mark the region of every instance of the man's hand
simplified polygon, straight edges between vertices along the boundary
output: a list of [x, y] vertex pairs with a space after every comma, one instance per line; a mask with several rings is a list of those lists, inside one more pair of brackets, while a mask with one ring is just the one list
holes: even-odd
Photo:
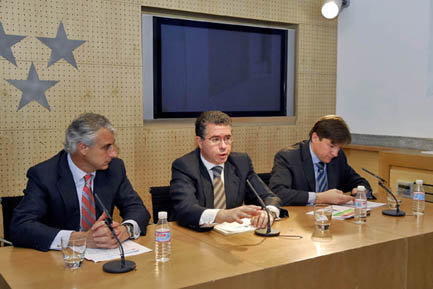
[[[267, 214], [265, 210], [261, 210], [259, 214], [258, 215], [251, 218], [251, 225], [252, 225], [257, 228], [266, 228], [268, 221], [268, 219]], [[274, 215], [270, 214], [270, 224], [272, 225], [274, 220], [273, 216]]]
[[332, 189], [321, 193], [316, 193], [316, 198], [315, 203], [337, 204], [343, 204], [354, 199], [353, 197], [346, 195], [344, 195], [342, 191], [336, 189]]
[[242, 218], [251, 218], [260, 214], [261, 208], [258, 206], [253, 205], [250, 205], [246, 206], [242, 206], [235, 208], [231, 209], [219, 210], [216, 216], [215, 221], [216, 223], [231, 222], [237, 222], [241, 224], [242, 224]]
[[[106, 225], [104, 221], [107, 217], [104, 212], [87, 232], [72, 232], [70, 239], [77, 238], [86, 237], [87, 241], [87, 248], [117, 248], [118, 244], [116, 240], [109, 229]], [[118, 223], [113, 221], [112, 226], [120, 242], [126, 241], [129, 237], [126, 227]]]

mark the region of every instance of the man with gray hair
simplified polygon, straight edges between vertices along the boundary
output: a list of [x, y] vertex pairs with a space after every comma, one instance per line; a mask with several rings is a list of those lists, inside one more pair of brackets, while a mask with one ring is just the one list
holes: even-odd
[[115, 206], [119, 209], [120, 214], [124, 221], [120, 224], [116, 222], [111, 223], [115, 232], [120, 241], [137, 238], [141, 235], [145, 235], [150, 215], [139, 196], [134, 190], [127, 177], [123, 161], [117, 158], [117, 152], [114, 146], [115, 141], [114, 129], [108, 119], [101, 115], [92, 113], [84, 113], [77, 118], [67, 127], [64, 149], [52, 158], [29, 169], [27, 173], [28, 180], [23, 199], [14, 211], [10, 229], [12, 242], [17, 246], [34, 248], [43, 251], [51, 249], [60, 249], [61, 237], [71, 240], [86, 237], [88, 247], [97, 248], [114, 248], [118, 246], [116, 241], [104, 222], [107, 217], [94, 198], [94, 193], [100, 197], [105, 206], [111, 215]]

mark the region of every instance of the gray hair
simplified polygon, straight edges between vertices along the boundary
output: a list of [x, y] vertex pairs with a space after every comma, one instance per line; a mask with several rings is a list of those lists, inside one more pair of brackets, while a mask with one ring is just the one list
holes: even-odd
[[96, 141], [96, 132], [101, 128], [105, 128], [113, 133], [115, 131], [111, 123], [105, 116], [93, 113], [84, 113], [74, 120], [72, 122], [68, 127], [65, 134], [65, 139], [64, 150], [69, 153], [75, 153], [77, 149], [77, 146], [80, 142], [90, 147], [94, 145]]

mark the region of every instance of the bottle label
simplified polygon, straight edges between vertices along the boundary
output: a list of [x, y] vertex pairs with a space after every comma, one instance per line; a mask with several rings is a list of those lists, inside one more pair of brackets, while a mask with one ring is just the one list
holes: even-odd
[[424, 201], [425, 199], [425, 193], [423, 192], [414, 192], [413, 195], [413, 200], [420, 201]]
[[155, 234], [155, 240], [158, 242], [166, 242], [170, 241], [171, 236], [170, 231], [156, 231]]
[[366, 208], [367, 206], [367, 201], [363, 199], [355, 199], [355, 208]]

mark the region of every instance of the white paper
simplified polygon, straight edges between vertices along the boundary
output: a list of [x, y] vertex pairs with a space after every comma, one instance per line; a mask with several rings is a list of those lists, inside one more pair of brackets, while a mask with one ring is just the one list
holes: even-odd
[[421, 153], [426, 154], [433, 154], [433, 151], [421, 151]]
[[[383, 206], [385, 205], [385, 203], [375, 202], [367, 201], [367, 209], [371, 209]], [[351, 207], [354, 208], [354, 206], [353, 201], [350, 201], [344, 204], [343, 205], [347, 207]]]
[[252, 231], [256, 229], [255, 227], [251, 225], [250, 220], [249, 218], [246, 218], [242, 219], [243, 224], [240, 224], [236, 222], [229, 223], [225, 222], [217, 225], [213, 228], [217, 231], [224, 234], [232, 234], [245, 232]]
[[[116, 259], [120, 258], [120, 248], [110, 249], [105, 249], [87, 248], [85, 254], [85, 259], [96, 262], [105, 261]], [[122, 243], [125, 255], [126, 256], [131, 256], [149, 252], [153, 251], [152, 250], [137, 243], [130, 240], [128, 240]]]

